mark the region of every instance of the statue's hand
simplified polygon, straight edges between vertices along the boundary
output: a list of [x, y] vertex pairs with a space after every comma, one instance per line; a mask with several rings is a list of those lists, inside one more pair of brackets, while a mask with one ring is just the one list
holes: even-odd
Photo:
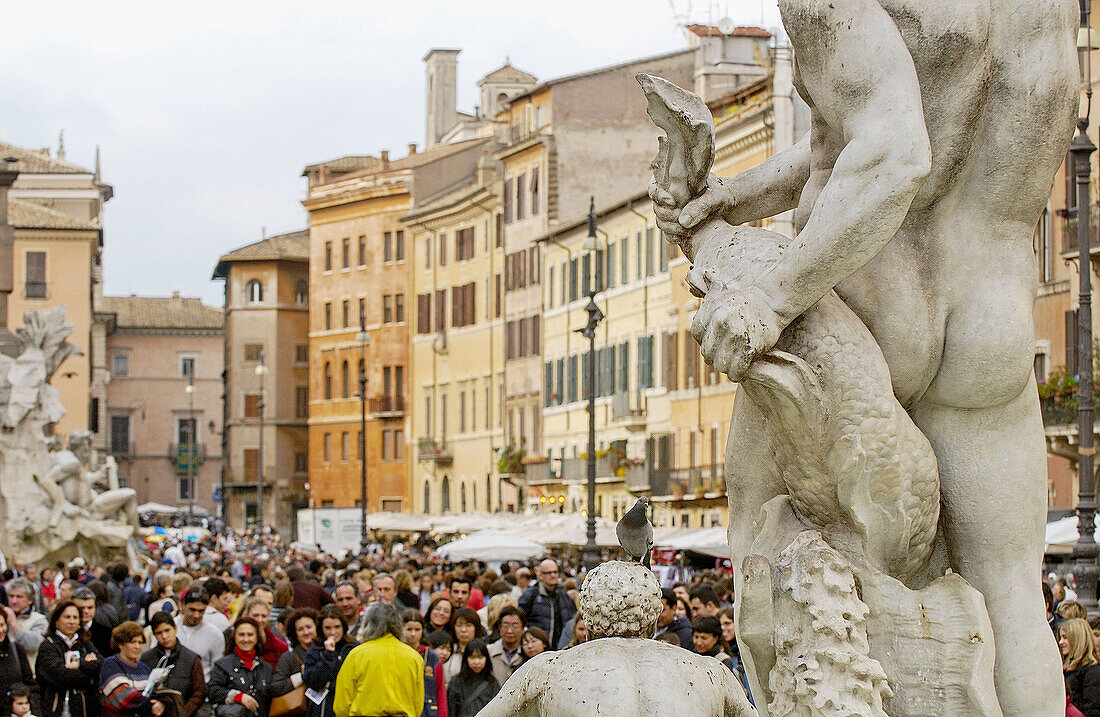
[[705, 294], [692, 322], [691, 332], [700, 345], [702, 355], [709, 364], [736, 382], [741, 380], [752, 361], [775, 346], [783, 327], [779, 316], [769, 305], [764, 294], [756, 287], [721, 283], [707, 275]]
[[734, 201], [731, 191], [720, 178], [710, 173], [704, 192], [680, 207], [672, 195], [654, 180], [649, 186], [649, 195], [653, 201], [658, 226], [666, 235], [678, 238], [682, 238], [688, 235], [699, 225], [712, 216], [724, 216], [732, 209]]

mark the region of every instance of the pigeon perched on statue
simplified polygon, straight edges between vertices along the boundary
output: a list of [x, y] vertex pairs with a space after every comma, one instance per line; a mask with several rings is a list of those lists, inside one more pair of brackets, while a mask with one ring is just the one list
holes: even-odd
[[616, 527], [616, 532], [619, 543], [632, 558], [641, 562], [644, 566], [649, 567], [651, 552], [653, 545], [653, 527], [648, 518], [647, 512], [649, 504], [649, 499], [643, 496], [637, 502], [619, 521]]

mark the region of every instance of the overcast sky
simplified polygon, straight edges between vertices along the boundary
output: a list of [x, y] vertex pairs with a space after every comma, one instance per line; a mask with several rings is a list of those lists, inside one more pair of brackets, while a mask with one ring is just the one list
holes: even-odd
[[219, 254], [268, 235], [305, 227], [303, 166], [346, 154], [375, 154], [383, 148], [400, 158], [409, 142], [424, 146], [424, 54], [432, 47], [459, 47], [458, 105], [469, 112], [477, 101], [476, 80], [510, 58], [513, 65], [545, 79], [684, 47], [679, 21], [714, 22], [726, 14], [738, 24], [779, 25], [774, 0], [732, 0], [708, 3], [697, 0], [557, 0], [533, 2], [499, 0], [311, 2], [85, 2], [7, 3], [4, 10], [0, 51], [0, 140], [29, 148], [56, 147], [59, 130], [64, 129], [68, 160], [91, 168], [97, 143], [101, 147], [103, 177], [116, 191], [105, 212], [105, 293], [163, 295], [175, 290], [221, 306], [221, 284], [209, 279]]

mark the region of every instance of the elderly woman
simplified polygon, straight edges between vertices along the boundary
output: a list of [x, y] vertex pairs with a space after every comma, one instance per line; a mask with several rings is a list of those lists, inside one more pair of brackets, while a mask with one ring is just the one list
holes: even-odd
[[239, 617], [232, 628], [229, 654], [214, 662], [207, 693], [218, 717], [267, 717], [271, 697], [272, 667], [259, 657], [263, 630], [252, 617]]
[[100, 693], [105, 717], [149, 717], [160, 717], [166, 708], [163, 702], [144, 695], [150, 676], [150, 668], [139, 660], [146, 644], [142, 627], [135, 622], [128, 620], [115, 627], [111, 636], [111, 645], [118, 653], [105, 660], [100, 672]]
[[36, 676], [41, 688], [41, 701], [45, 717], [60, 717], [67, 710], [69, 717], [97, 717], [100, 713], [98, 689], [102, 660], [82, 625], [80, 608], [70, 600], [59, 600], [50, 616], [45, 637], [40, 647], [36, 665]]

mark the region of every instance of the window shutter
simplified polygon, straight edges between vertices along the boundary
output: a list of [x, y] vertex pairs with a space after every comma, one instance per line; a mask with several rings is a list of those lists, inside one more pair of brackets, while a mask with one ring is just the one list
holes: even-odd
[[665, 344], [664, 348], [665, 358], [665, 385], [670, 392], [678, 389], [678, 333], [674, 331], [665, 333]]
[[446, 331], [446, 289], [436, 290], [435, 330], [438, 332]]

